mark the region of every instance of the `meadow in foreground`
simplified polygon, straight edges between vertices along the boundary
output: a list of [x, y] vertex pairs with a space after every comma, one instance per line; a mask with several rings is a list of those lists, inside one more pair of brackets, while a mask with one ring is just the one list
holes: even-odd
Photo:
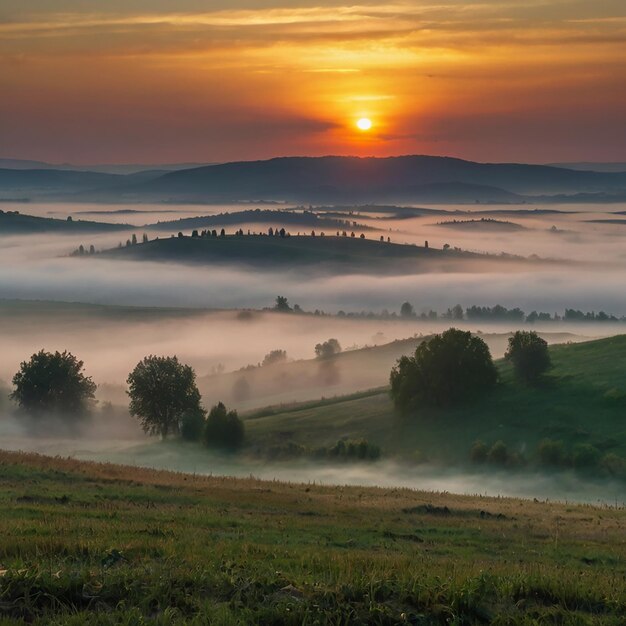
[[292, 484], [189, 475], [16, 453], [2, 452], [0, 456], [1, 506], [4, 513], [0, 518], [0, 624], [480, 624], [622, 624], [626, 609], [626, 510], [621, 509], [383, 489]]

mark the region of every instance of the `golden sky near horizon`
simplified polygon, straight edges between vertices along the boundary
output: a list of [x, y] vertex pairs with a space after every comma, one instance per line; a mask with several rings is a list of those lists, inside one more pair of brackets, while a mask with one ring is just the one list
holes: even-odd
[[[374, 1], [164, 0], [0, 0], [0, 156], [75, 163], [217, 161], [301, 154], [383, 155], [416, 153], [449, 155], [478, 160], [542, 162], [588, 160], [626, 160], [626, 4], [625, 0], [429, 1]], [[362, 132], [356, 125], [360, 118], [370, 118], [373, 128]]]

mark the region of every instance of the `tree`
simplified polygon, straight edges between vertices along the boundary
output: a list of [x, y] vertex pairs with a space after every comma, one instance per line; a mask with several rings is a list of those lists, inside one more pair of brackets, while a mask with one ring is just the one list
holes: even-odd
[[411, 318], [415, 317], [415, 313], [413, 305], [412, 305], [408, 302], [404, 302], [401, 306], [400, 313], [401, 317], [406, 318]]
[[274, 310], [282, 312], [289, 312], [292, 310], [290, 306], [286, 297], [282, 296], [276, 296]]
[[544, 373], [551, 367], [551, 361], [548, 349], [548, 345], [546, 341], [540, 337], [533, 331], [517, 331], [509, 339], [507, 352], [504, 357], [512, 362], [516, 376], [527, 384], [536, 384]]
[[497, 371], [486, 343], [481, 339], [467, 332], [451, 328], [442, 334], [438, 334], [420, 344], [412, 357], [402, 356], [390, 373], [391, 395], [397, 409], [406, 412], [422, 406], [441, 406], [450, 405], [485, 393], [493, 387], [497, 381]]
[[262, 366], [268, 366], [279, 363], [283, 363], [287, 361], [287, 353], [285, 350], [277, 349], [271, 351], [267, 354], [265, 356], [262, 362]]
[[223, 403], [220, 402], [212, 408], [207, 418], [204, 433], [204, 442], [206, 446], [221, 448], [229, 450], [234, 450], [238, 448], [242, 445], [244, 438], [244, 424], [239, 418], [237, 412], [232, 410], [228, 411]]
[[15, 388], [10, 397], [26, 412], [37, 417], [45, 413], [55, 414], [64, 417], [76, 417], [88, 413], [96, 390], [96, 385], [91, 378], [84, 375], [83, 370], [84, 363], [68, 351], [51, 353], [42, 350], [31, 356], [30, 360], [21, 363], [19, 371], [15, 374], [12, 381]]
[[204, 431], [206, 419], [205, 420], [206, 415], [204, 409], [196, 410], [185, 411], [182, 418], [180, 432], [182, 439], [189, 441], [198, 441], [202, 438]]
[[163, 437], [180, 433], [183, 417], [189, 412], [203, 412], [200, 394], [195, 382], [196, 376], [194, 371], [190, 366], [181, 364], [176, 357], [159, 357], [150, 355], [139, 362], [129, 375], [127, 381], [129, 388], [127, 392], [130, 398], [129, 408], [131, 415], [139, 419], [145, 432]]
[[131, 241], [132, 245], [137, 245], [137, 238], [136, 234], [133, 234], [132, 237]]
[[330, 358], [336, 354], [340, 353], [342, 349], [337, 339], [332, 338], [324, 342], [316, 344], [314, 349], [317, 358], [322, 359]]

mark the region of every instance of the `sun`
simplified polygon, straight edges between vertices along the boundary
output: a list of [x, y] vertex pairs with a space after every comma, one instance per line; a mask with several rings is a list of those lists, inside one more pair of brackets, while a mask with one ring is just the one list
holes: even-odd
[[365, 117], [357, 120], [356, 125], [361, 131], [367, 131], [371, 129], [372, 125], [372, 123], [370, 119]]

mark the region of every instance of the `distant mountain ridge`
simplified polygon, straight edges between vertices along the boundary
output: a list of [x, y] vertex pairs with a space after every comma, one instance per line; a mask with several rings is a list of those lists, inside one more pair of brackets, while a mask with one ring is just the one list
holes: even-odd
[[145, 171], [127, 175], [90, 172], [39, 169], [23, 170], [0, 169], [0, 191], [21, 194], [31, 191], [40, 197], [80, 201], [139, 202], [149, 201], [208, 202], [282, 201], [305, 203], [519, 203], [533, 201], [550, 202], [553, 195], [561, 202], [578, 196], [590, 201], [610, 201], [626, 194], [626, 172], [600, 172], [560, 168], [551, 166], [508, 163], [480, 163], [449, 157], [411, 155], [394, 157], [282, 157], [260, 161], [245, 161], [203, 166], [169, 172]]

